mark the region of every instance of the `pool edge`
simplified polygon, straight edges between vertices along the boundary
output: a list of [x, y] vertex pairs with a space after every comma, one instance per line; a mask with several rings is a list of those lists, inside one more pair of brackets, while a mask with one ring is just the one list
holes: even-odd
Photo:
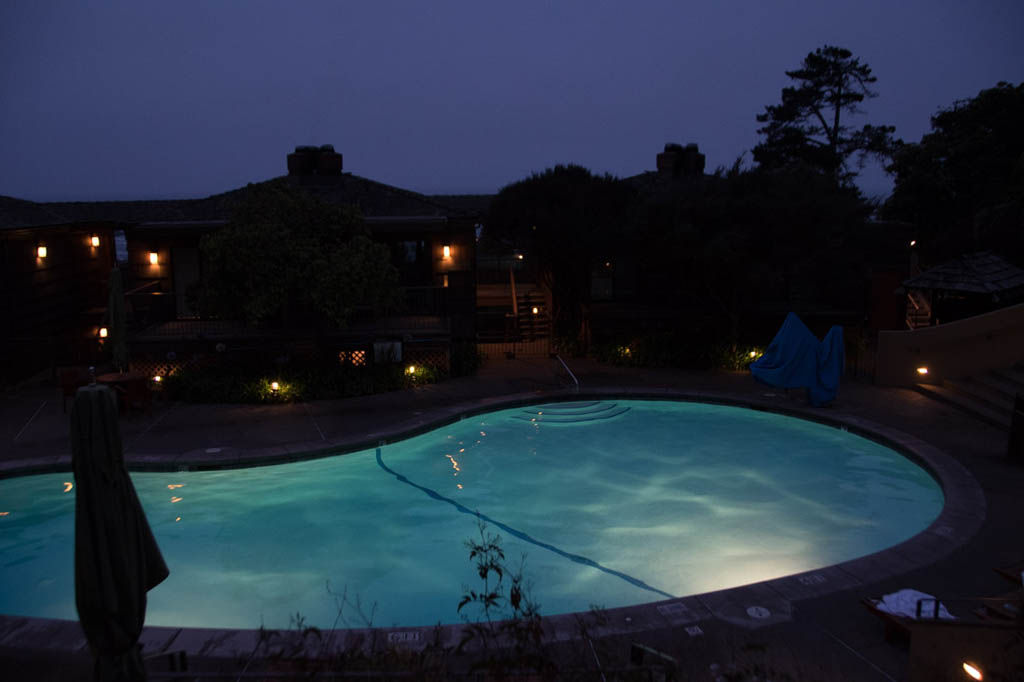
[[[813, 570], [726, 589], [601, 611], [544, 616], [545, 632], [549, 641], [562, 641], [578, 636], [583, 627], [594, 637], [669, 627], [697, 628], [691, 634], [698, 635], [701, 621], [713, 618], [751, 629], [792, 619], [792, 603], [877, 582], [932, 564], [966, 543], [978, 531], [986, 517], [986, 497], [974, 476], [956, 459], [928, 443], [899, 430], [827, 408], [787, 405], [720, 392], [610, 388], [515, 394], [436, 409], [431, 415], [397, 424], [394, 430], [353, 441], [267, 448], [244, 456], [196, 457], [196, 453], [185, 453], [171, 460], [150, 458], [142, 455], [128, 463], [131, 471], [170, 471], [239, 468], [286, 463], [355, 452], [406, 439], [477, 414], [531, 404], [594, 398], [644, 399], [712, 403], [771, 412], [841, 428], [888, 446], [922, 467], [937, 481], [945, 496], [941, 513], [927, 528], [900, 543], [865, 556]], [[191, 656], [220, 659], [246, 658], [259, 642], [260, 629], [184, 628], [147, 626], [140, 639], [147, 654], [184, 650]], [[0, 647], [24, 650], [86, 652], [88, 647], [78, 621], [0, 615]], [[460, 642], [465, 624], [435, 626], [336, 630], [331, 632], [340, 647], [385, 645], [418, 650], [432, 643], [452, 647]], [[29, 463], [2, 468], [0, 478], [70, 470], [70, 458], [67, 462]]]

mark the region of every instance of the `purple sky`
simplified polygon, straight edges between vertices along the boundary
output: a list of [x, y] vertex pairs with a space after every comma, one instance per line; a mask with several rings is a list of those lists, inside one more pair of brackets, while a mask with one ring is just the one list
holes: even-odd
[[[846, 47], [874, 69], [879, 97], [866, 103], [867, 114], [849, 122], [894, 125], [904, 141], [919, 141], [935, 111], [999, 82], [1024, 82], [1024, 1], [996, 0], [968, 3], [933, 0], [634, 2], [452, 2], [244, 1], [106, 2], [2, 0], [0, 10], [0, 194], [41, 201], [202, 197], [286, 173], [285, 154], [297, 145], [332, 143], [344, 156], [345, 171], [425, 193], [486, 193], [555, 164], [572, 162], [622, 177], [652, 169], [664, 142], [696, 142], [707, 156], [708, 171], [731, 162], [758, 142], [756, 115], [779, 100], [786, 76], [808, 52], [826, 43]], [[859, 183], [868, 195], [888, 194], [891, 183], [878, 168], [868, 168]]]

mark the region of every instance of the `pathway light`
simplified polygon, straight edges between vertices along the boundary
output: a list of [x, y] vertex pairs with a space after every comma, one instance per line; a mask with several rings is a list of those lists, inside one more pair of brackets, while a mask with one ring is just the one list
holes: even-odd
[[981, 670], [976, 666], [971, 663], [967, 662], [963, 662], [962, 666], [965, 673], [973, 679], [976, 680], [983, 680], [983, 675]]

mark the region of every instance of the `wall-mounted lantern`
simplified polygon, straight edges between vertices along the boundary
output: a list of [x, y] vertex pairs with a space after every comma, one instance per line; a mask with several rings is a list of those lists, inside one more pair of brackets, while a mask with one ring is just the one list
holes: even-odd
[[450, 245], [446, 244], [442, 246], [443, 258], [446, 259], [451, 259], [451, 249]]
[[47, 256], [47, 247], [44, 245], [38, 245], [36, 251], [37, 258], [41, 259], [45, 259]]
[[925, 366], [921, 366], [916, 368], [917, 375], [918, 374], [922, 376], [926, 376], [929, 372], [929, 368]]
[[100, 246], [100, 239], [98, 235], [92, 235], [90, 238], [90, 245], [95, 248]]
[[149, 252], [149, 263], [154, 266], [159, 264], [158, 252]]
[[104, 327], [100, 327], [99, 330], [99, 337], [102, 338], [107, 338], [108, 336], [108, 328]]
[[539, 309], [537, 306], [533, 306], [531, 311], [533, 315], [537, 315], [539, 313]]

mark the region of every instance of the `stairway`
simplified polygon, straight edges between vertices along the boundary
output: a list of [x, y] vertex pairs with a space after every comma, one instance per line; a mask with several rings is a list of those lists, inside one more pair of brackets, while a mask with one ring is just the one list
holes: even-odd
[[539, 290], [534, 289], [521, 292], [517, 294], [518, 319], [518, 331], [521, 339], [528, 341], [547, 338], [550, 333], [550, 319], [544, 299]]
[[995, 370], [982, 375], [953, 380], [944, 380], [941, 385], [927, 384], [917, 384], [915, 387], [918, 392], [951, 405], [997, 427], [1008, 431], [1010, 428], [1015, 395], [1019, 393], [1024, 395], [1024, 367], [1019, 365], [1014, 368]]
[[930, 326], [931, 322], [931, 307], [927, 299], [918, 292], [910, 290], [907, 294], [907, 305], [906, 322], [908, 329], [912, 330], [917, 328]]
[[567, 402], [533, 406], [520, 410], [519, 414], [512, 415], [514, 419], [535, 423], [554, 424], [578, 424], [608, 420], [628, 412], [632, 408], [612, 402], [596, 401], [584, 401], [582, 402]]

